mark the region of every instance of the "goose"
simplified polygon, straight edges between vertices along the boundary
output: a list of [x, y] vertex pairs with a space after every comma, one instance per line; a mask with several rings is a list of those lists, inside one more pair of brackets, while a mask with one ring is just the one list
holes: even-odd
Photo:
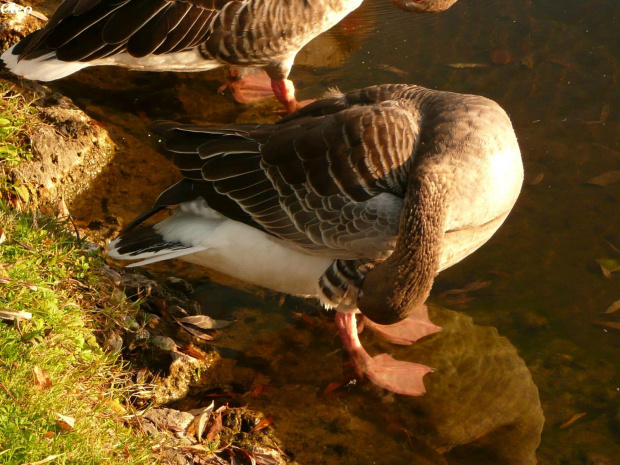
[[[32, 80], [50, 81], [62, 78], [86, 67], [104, 65], [114, 65], [136, 70], [193, 72], [207, 70], [226, 65], [231, 66], [231, 86], [242, 101], [250, 100], [243, 96], [245, 68], [261, 68], [269, 75], [272, 91], [289, 113], [298, 106], [293, 83], [287, 79], [297, 53], [312, 39], [333, 26], [361, 4], [362, 0], [64, 0], [45, 27], [29, 35], [0, 56], [13, 73]], [[431, 13], [445, 10], [458, 0], [392, 0], [400, 9], [415, 13]]]
[[[386, 353], [372, 357], [362, 347], [357, 332], [356, 314], [360, 313], [372, 328], [396, 343], [408, 344], [440, 329], [429, 321], [425, 303], [437, 273], [465, 258], [488, 240], [505, 220], [516, 201], [523, 181], [523, 167], [515, 133], [506, 112], [496, 103], [483, 97], [433, 90], [406, 84], [383, 84], [345, 93], [334, 90], [274, 124], [245, 124], [209, 126], [160, 122], [153, 129], [165, 137], [165, 148], [172, 152], [183, 179], [162, 193], [152, 208], [131, 222], [108, 246], [109, 257], [120, 260], [140, 260], [134, 266], [175, 258], [207, 267], [246, 282], [293, 295], [318, 298], [325, 307], [336, 310], [336, 327], [359, 377], [366, 377], [379, 386], [400, 394], [419, 395], [425, 392], [422, 377], [432, 369], [423, 365], [395, 360]], [[168, 210], [170, 214], [160, 222], [145, 224], [156, 213]]]

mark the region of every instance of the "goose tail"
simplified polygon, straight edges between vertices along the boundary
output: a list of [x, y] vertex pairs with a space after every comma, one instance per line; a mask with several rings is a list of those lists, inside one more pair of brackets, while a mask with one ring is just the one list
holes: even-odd
[[56, 58], [56, 54], [52, 51], [35, 56], [22, 59], [22, 56], [16, 48], [20, 43], [13, 46], [4, 52], [0, 57], [10, 71], [17, 75], [30, 80], [49, 81], [60, 79], [89, 66], [91, 63], [76, 61], [72, 62], [66, 61], [62, 61]]

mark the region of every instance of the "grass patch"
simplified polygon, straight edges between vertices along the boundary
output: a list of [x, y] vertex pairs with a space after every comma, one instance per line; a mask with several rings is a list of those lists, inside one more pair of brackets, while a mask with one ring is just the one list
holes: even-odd
[[[81, 243], [69, 234], [65, 223], [54, 218], [14, 212], [6, 204], [0, 202], [0, 224], [4, 241], [0, 246], [0, 308], [33, 313], [32, 320], [0, 323], [0, 454], [0, 464], [20, 464], [41, 460], [58, 454], [53, 464], [137, 463], [153, 463], [149, 441], [123, 425], [119, 418], [125, 413], [121, 403], [128, 393], [126, 372], [121, 362], [101, 350], [91, 328], [102, 324], [94, 320], [105, 315], [118, 315], [127, 309], [127, 303], [106, 300], [112, 293], [108, 283], [95, 272], [102, 262], [97, 253], [82, 251]], [[56, 414], [68, 416], [75, 420], [74, 428], [67, 428]]]

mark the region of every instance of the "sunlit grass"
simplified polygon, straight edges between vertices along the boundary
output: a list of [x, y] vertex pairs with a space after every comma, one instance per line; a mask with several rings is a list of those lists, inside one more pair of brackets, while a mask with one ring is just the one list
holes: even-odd
[[[4, 241], [0, 246], [0, 310], [23, 311], [32, 313], [32, 320], [0, 322], [0, 464], [20, 464], [37, 461], [57, 455], [54, 464], [127, 463], [154, 463], [148, 440], [125, 426], [120, 418], [126, 413], [121, 402], [128, 394], [125, 372], [121, 363], [113, 356], [103, 352], [97, 343], [93, 330], [102, 314], [115, 315], [123, 311], [124, 302], [113, 303], [105, 298], [111, 294], [108, 284], [93, 270], [101, 264], [97, 252], [84, 252], [79, 242], [68, 233], [64, 222], [48, 217], [27, 215], [14, 212], [0, 202], [0, 220]], [[57, 413], [74, 418], [74, 429], [68, 429], [59, 423]], [[34, 375], [38, 371], [50, 379], [51, 387]]]

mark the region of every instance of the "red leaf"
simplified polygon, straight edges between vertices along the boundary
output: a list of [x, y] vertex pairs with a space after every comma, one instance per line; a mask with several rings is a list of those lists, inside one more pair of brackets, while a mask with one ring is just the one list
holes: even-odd
[[269, 426], [273, 423], [274, 420], [272, 415], [270, 415], [260, 421], [259, 422], [252, 430], [252, 432], [259, 431]]

